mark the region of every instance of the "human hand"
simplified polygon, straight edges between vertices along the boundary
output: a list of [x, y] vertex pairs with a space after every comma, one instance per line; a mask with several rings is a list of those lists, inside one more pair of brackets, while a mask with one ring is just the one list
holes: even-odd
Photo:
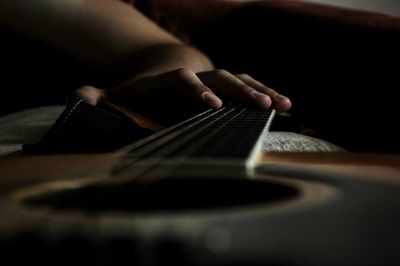
[[178, 69], [153, 76], [148, 76], [134, 80], [108, 90], [102, 90], [89, 86], [85, 86], [77, 90], [75, 93], [89, 103], [94, 105], [101, 101], [110, 101], [122, 104], [133, 108], [158, 119], [165, 120], [166, 116], [176, 116], [180, 118], [184, 114], [190, 115], [202, 108], [212, 108], [217, 109], [221, 107], [223, 103], [221, 98], [243, 103], [264, 108], [274, 107], [278, 112], [283, 112], [291, 109], [291, 101], [286, 97], [279, 94], [275, 91], [246, 74], [242, 74], [234, 75], [225, 70], [215, 70], [195, 73], [187, 69]]

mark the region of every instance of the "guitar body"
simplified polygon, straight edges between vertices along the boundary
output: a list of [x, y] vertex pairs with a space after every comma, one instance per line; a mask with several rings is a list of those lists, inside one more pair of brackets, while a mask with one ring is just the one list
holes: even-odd
[[399, 155], [341, 153], [305, 154], [265, 153], [259, 161], [253, 173], [210, 174], [206, 171], [202, 175], [198, 170], [163, 179], [127, 181], [126, 176], [112, 177], [113, 168], [126, 156], [123, 152], [105, 154], [34, 156], [13, 156], [0, 158], [1, 189], [0, 210], [1, 215], [0, 230], [2, 253], [20, 262], [35, 260], [46, 265], [55, 262], [68, 264], [79, 261], [103, 265], [124, 261], [148, 265], [168, 265], [172, 263], [186, 265], [277, 265], [399, 264], [400, 260], [397, 254], [400, 232], [400, 166]]
[[[278, 265], [400, 265], [398, 253], [400, 234], [400, 154], [320, 153], [262, 153], [257, 136], [265, 135], [270, 122], [269, 114], [230, 108], [201, 116], [114, 152], [98, 154], [42, 155], [30, 156], [16, 155], [0, 157], [0, 250], [3, 261], [48, 265], [69, 265], [73, 264], [104, 265], [132, 264], [139, 265]], [[249, 129], [258, 131], [253, 142], [247, 142], [254, 138]], [[221, 132], [217, 142], [208, 136], [217, 136]], [[205, 135], [205, 125], [212, 125]], [[230, 133], [238, 130], [240, 138]], [[204, 151], [212, 151], [211, 155], [204, 156]], [[231, 147], [235, 142], [242, 148]], [[224, 150], [222, 158], [218, 146]], [[227, 124], [230, 131], [224, 131]]]

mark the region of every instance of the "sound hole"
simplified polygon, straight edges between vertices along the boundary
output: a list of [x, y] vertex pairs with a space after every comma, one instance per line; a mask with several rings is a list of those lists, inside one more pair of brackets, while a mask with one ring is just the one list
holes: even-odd
[[130, 212], [188, 211], [221, 208], [259, 204], [274, 202], [287, 199], [295, 196], [298, 192], [296, 188], [270, 182], [220, 178], [221, 179], [199, 178], [195, 179], [191, 178], [179, 178], [174, 179], [166, 179], [155, 182], [132, 182], [125, 184], [97, 184], [75, 189], [68, 189], [36, 195], [25, 199], [25, 203], [31, 206], [45, 206], [50, 208], [63, 210], [68, 209], [76, 209], [91, 212], [119, 211]]

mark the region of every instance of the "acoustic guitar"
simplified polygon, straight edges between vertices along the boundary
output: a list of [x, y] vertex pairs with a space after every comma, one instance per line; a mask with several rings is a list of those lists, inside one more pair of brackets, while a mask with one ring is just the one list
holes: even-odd
[[275, 111], [252, 109], [235, 105], [230, 105], [218, 110], [210, 110], [113, 152], [96, 154], [14, 155], [0, 157], [0, 251], [3, 262], [62, 265], [80, 264], [95, 265], [317, 265], [400, 265], [400, 156], [396, 154], [322, 153], [263, 153], [261, 143], [267, 135]]

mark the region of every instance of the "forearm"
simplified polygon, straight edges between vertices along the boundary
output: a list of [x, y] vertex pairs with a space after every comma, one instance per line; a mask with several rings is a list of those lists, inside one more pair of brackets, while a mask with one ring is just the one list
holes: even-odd
[[[284, 97], [247, 75], [236, 75], [224, 70], [214, 70], [213, 64], [207, 56], [195, 48], [186, 45], [133, 8], [117, 0], [37, 0], [33, 1], [17, 0], [1, 0], [0, 5], [0, 26], [40, 40], [78, 59], [94, 71], [96, 81], [90, 80], [93, 76], [90, 71], [84, 78], [87, 84], [110, 89], [104, 90], [89, 86], [83, 86], [73, 94], [94, 105], [103, 100], [109, 100], [137, 107], [141, 105], [148, 109], [167, 110], [171, 104], [181, 115], [184, 107], [193, 108], [193, 101], [204, 107], [218, 108], [222, 107], [222, 101], [214, 92], [228, 98], [267, 108], [273, 105], [278, 110], [283, 111], [289, 109], [291, 105], [290, 100]], [[121, 85], [121, 79], [128, 81]]]
[[126, 63], [127, 60], [132, 60], [148, 47], [169, 44], [182, 44], [179, 40], [153, 23], [132, 7], [116, 0], [37, 0], [33, 1], [17, 0], [1, 0], [0, 5], [0, 26], [34, 38], [46, 43], [77, 58], [86, 64], [102, 68], [109, 68], [115, 65]]
[[201, 52], [194, 48], [186, 45], [161, 45], [150, 47], [143, 51], [141, 55], [137, 57], [134, 65], [132, 71], [134, 73], [131, 80], [136, 80], [146, 76], [152, 76], [173, 70], [185, 68], [195, 72], [200, 72], [214, 69], [214, 66], [209, 58]]

